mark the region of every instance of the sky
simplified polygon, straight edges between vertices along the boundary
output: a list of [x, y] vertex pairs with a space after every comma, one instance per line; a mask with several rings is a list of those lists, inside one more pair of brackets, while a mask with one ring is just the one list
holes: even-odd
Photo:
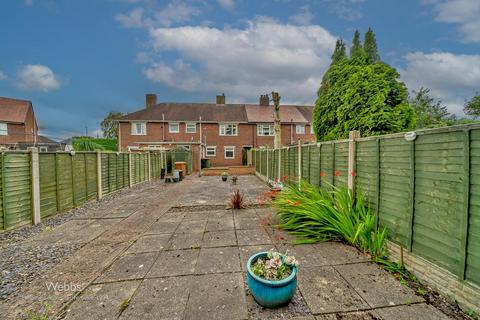
[[433, 97], [442, 100], [452, 113], [462, 116], [462, 107], [480, 88], [480, 0], [270, 0], [68, 0], [2, 0], [0, 4], [0, 96], [32, 100], [42, 135], [58, 139], [82, 134], [101, 135], [99, 123], [109, 111], [133, 112], [145, 106], [145, 93], [158, 93], [158, 102], [214, 102], [216, 94], [225, 93], [227, 103], [258, 103], [258, 95], [279, 90], [283, 103], [314, 104], [322, 76], [329, 64], [336, 39], [341, 38], [350, 43], [356, 28], [363, 34], [370, 27], [375, 31], [381, 59], [396, 68], [410, 91], [425, 87], [430, 88]]

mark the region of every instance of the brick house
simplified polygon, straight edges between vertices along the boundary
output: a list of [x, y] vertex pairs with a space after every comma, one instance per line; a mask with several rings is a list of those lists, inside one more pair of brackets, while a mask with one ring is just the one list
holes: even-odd
[[[246, 151], [252, 147], [273, 146], [274, 137], [273, 120], [273, 106], [269, 104], [268, 96], [262, 95], [258, 104], [225, 104], [225, 95], [217, 96], [216, 103], [157, 103], [157, 96], [153, 94], [146, 94], [146, 108], [130, 113], [118, 119], [119, 127], [118, 143], [119, 151], [177, 146], [200, 146], [202, 157], [211, 159], [212, 166], [230, 166], [246, 164]], [[313, 106], [281, 105], [280, 109], [282, 145], [296, 144], [298, 140], [304, 142], [314, 141], [314, 135], [311, 126], [313, 115]]]
[[10, 149], [23, 149], [29, 146], [35, 145], [38, 139], [38, 128], [34, 112], [31, 101], [2, 97], [0, 97], [0, 146]]

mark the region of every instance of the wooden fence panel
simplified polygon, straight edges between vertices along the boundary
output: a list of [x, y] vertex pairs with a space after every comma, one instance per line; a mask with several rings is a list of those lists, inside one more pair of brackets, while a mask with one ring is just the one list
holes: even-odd
[[471, 131], [470, 154], [470, 198], [469, 215], [468, 240], [466, 264], [466, 279], [480, 286], [480, 129]]
[[320, 147], [317, 145], [313, 145], [310, 147], [309, 154], [310, 152], [309, 159], [310, 157], [309, 162], [310, 166], [309, 171], [309, 182], [315, 186], [319, 186], [320, 184]]
[[0, 230], [2, 230], [7, 229], [5, 216], [6, 218], [6, 213], [4, 209], [3, 202], [4, 194], [3, 179], [4, 173], [3, 175], [4, 169], [3, 171], [4, 157], [4, 153], [0, 153], [0, 168], [3, 170], [0, 170], [0, 220]]
[[71, 155], [67, 153], [56, 153], [57, 173], [57, 191], [58, 211], [64, 211], [70, 209], [74, 207], [73, 198], [73, 181], [72, 162]]
[[310, 167], [310, 146], [302, 146], [301, 154], [302, 158], [301, 165], [302, 166], [301, 171], [301, 178], [307, 181], [310, 181], [310, 171], [309, 173]]
[[85, 154], [81, 153], [78, 153], [71, 157], [73, 169], [72, 176], [73, 174], [73, 200], [74, 206], [78, 206], [86, 202], [87, 194], [87, 190], [85, 160]]
[[413, 251], [420, 255], [452, 272], [456, 272], [460, 261], [461, 238], [460, 234], [461, 226], [459, 215], [464, 211], [464, 198], [462, 194], [466, 191], [464, 185], [464, 132], [457, 132], [419, 135], [415, 144], [415, 205], [413, 233]]
[[320, 164], [320, 175], [321, 179], [320, 186], [322, 187], [326, 187], [330, 184], [333, 184], [334, 171], [334, 167], [333, 162], [335, 157], [334, 152], [335, 148], [333, 143], [326, 143], [321, 145]]
[[40, 196], [40, 210], [42, 219], [51, 216], [58, 212], [57, 203], [57, 184], [55, 154], [51, 153], [39, 153], [39, 164]]
[[86, 186], [87, 188], [86, 193], [87, 197], [87, 201], [94, 199], [97, 197], [97, 157], [96, 153], [85, 153], [86, 161], [86, 177], [87, 181]]
[[379, 153], [379, 139], [374, 140], [358, 141], [356, 147], [356, 187], [359, 192], [365, 196], [368, 205], [371, 210], [377, 214], [377, 206], [379, 195], [379, 176], [380, 172]]
[[348, 173], [349, 175], [348, 168], [348, 142], [339, 142], [334, 145], [335, 149], [334, 166], [334, 185], [338, 187], [347, 187]]

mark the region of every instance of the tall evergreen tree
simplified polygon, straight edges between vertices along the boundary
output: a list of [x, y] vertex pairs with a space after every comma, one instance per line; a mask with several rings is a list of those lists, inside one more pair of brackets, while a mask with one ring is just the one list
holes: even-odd
[[350, 50], [350, 57], [353, 58], [361, 56], [363, 50], [360, 38], [360, 32], [357, 30], [356, 29], [352, 42], [352, 46]]
[[377, 44], [375, 35], [372, 29], [370, 27], [367, 32], [365, 34], [363, 47], [366, 55], [367, 61], [369, 63], [374, 63], [380, 60], [379, 59]]
[[340, 39], [339, 38], [336, 42], [336, 46], [334, 51], [331, 57], [332, 61], [332, 62], [330, 63], [335, 64], [347, 58], [346, 51], [346, 47], [344, 42]]

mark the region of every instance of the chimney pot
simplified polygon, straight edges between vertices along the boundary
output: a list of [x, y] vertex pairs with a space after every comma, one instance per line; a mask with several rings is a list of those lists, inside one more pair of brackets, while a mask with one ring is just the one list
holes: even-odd
[[269, 99], [268, 94], [264, 94], [266, 95], [260, 95], [259, 104], [261, 106], [269, 106]]
[[225, 104], [225, 95], [223, 92], [222, 95], [217, 95], [216, 98], [216, 104]]
[[155, 94], [146, 94], [146, 109], [149, 109], [155, 107], [157, 104], [157, 95]]

